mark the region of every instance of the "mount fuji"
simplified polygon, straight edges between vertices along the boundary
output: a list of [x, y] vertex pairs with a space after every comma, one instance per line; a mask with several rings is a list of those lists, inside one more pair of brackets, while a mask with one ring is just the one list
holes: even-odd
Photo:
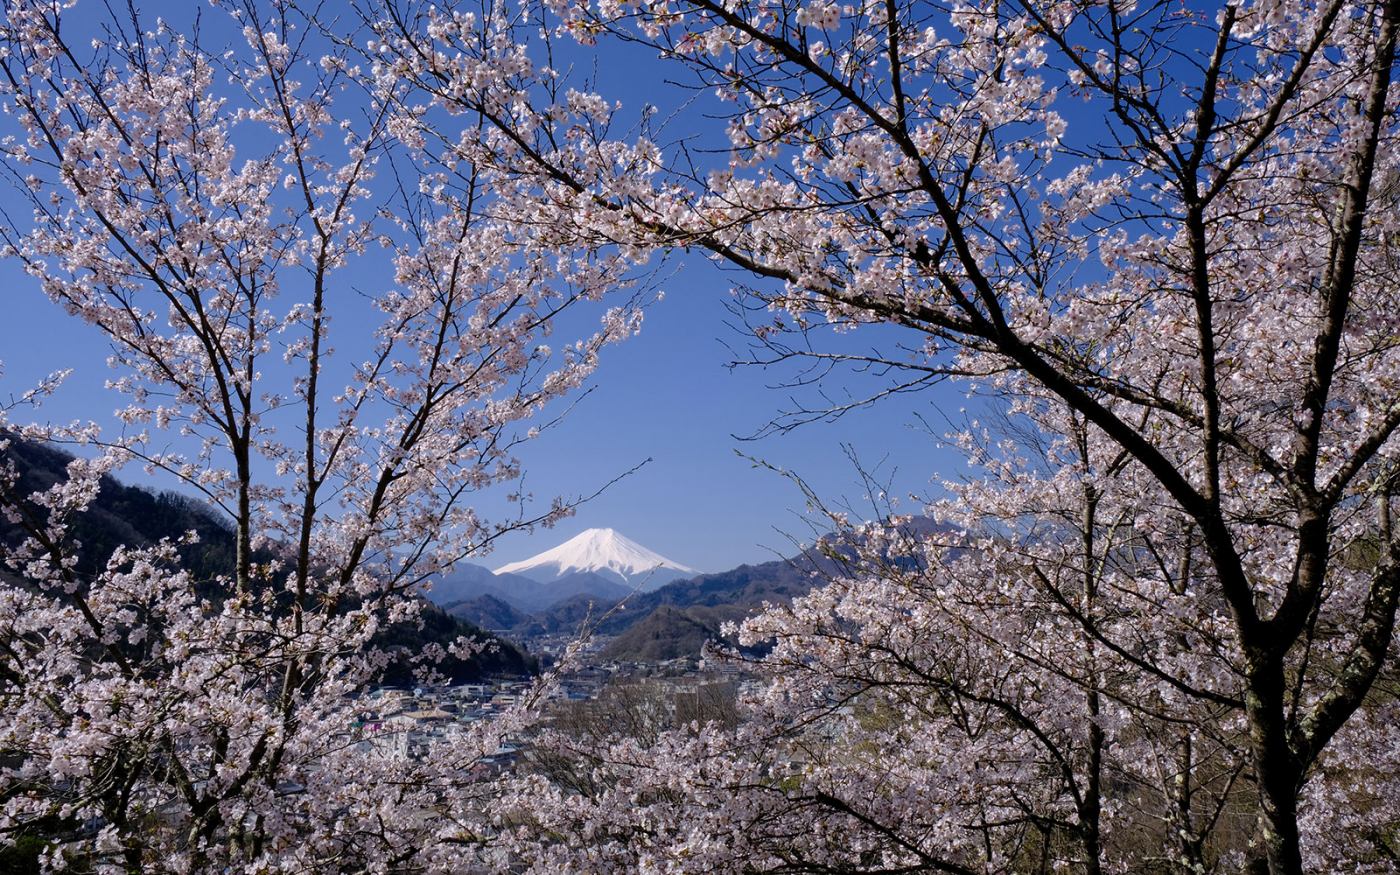
[[594, 528], [585, 531], [558, 546], [527, 559], [505, 565], [495, 570], [496, 575], [516, 575], [547, 585], [562, 583], [578, 575], [593, 575], [631, 590], [651, 591], [675, 580], [695, 576], [699, 572], [647, 549], [610, 528]]

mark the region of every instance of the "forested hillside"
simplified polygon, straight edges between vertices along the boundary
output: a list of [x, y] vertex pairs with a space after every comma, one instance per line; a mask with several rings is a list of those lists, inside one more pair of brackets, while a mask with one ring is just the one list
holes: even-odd
[[[232, 568], [235, 548], [233, 531], [210, 506], [178, 493], [126, 485], [109, 476], [104, 476], [96, 500], [73, 520], [72, 536], [80, 545], [77, 569], [83, 576], [95, 573], [118, 547], [141, 547], [166, 539], [177, 540], [192, 530], [199, 536], [196, 543], [179, 547], [182, 565], [194, 575], [201, 593], [216, 603], [226, 592], [226, 583], [219, 578]], [[430, 644], [448, 645], [459, 636], [485, 637], [491, 642], [483, 652], [466, 661], [449, 655], [437, 667], [450, 680], [461, 682], [496, 674], [523, 675], [536, 671], [538, 663], [522, 649], [436, 607], [425, 604], [420, 624], [400, 623], [383, 630], [376, 643], [402, 650], [403, 656], [384, 669], [383, 683], [402, 685], [414, 682], [408, 660]], [[0, 455], [0, 462], [13, 462], [20, 477], [12, 491], [17, 495], [30, 495], [66, 479], [65, 467], [74, 457], [55, 447], [11, 437], [9, 446]], [[12, 547], [21, 536], [17, 525], [0, 521], [0, 535], [6, 547]], [[43, 510], [27, 501], [24, 505], [30, 513], [41, 514]], [[275, 551], [265, 551], [261, 561], [275, 558]]]

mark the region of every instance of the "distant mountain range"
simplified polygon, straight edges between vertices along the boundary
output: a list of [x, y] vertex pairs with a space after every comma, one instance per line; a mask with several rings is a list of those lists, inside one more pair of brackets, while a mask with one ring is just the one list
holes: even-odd
[[[674, 581], [648, 592], [623, 593], [616, 597], [603, 592], [585, 590], [564, 596], [546, 607], [531, 609], [537, 591], [522, 587], [502, 595], [503, 586], [515, 584], [507, 574], [485, 579], [475, 571], [455, 575], [430, 595], [454, 615], [513, 639], [577, 632], [591, 617], [596, 632], [616, 637], [603, 652], [607, 658], [637, 661], [657, 661], [698, 654], [706, 641], [720, 637], [721, 624], [742, 619], [769, 603], [785, 603], [818, 585], [835, 571], [836, 563], [813, 549], [797, 556]], [[471, 591], [475, 585], [477, 594], [469, 598], [453, 598]]]
[[[602, 653], [606, 658], [633, 661], [658, 661], [699, 654], [705, 642], [721, 638], [721, 627], [728, 622], [737, 622], [771, 604], [785, 604], [836, 576], [841, 570], [840, 552], [828, 544], [824, 549], [809, 548], [792, 557], [758, 564], [745, 564], [728, 571], [676, 580], [651, 591], [631, 593], [624, 598], [610, 598], [604, 593], [582, 591], [563, 598], [542, 609], [526, 608], [518, 597], [514, 601], [483, 592], [471, 598], [443, 602], [450, 613], [514, 639], [576, 632], [589, 620], [598, 634], [615, 636]], [[940, 530], [932, 521], [918, 518], [907, 525], [912, 533], [927, 534]], [[496, 575], [496, 583], [509, 576]]]
[[516, 574], [495, 574], [485, 567], [459, 562], [450, 576], [432, 581], [424, 594], [435, 604], [448, 609], [455, 605], [485, 597], [501, 602], [524, 614], [534, 614], [578, 595], [583, 595], [599, 601], [615, 602], [632, 593], [632, 589], [591, 572], [577, 572], [546, 585]]

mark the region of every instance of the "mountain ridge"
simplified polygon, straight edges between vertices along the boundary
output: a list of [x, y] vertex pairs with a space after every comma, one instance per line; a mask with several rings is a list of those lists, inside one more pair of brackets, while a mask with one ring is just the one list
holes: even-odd
[[[675, 581], [649, 592], [637, 592], [619, 604], [599, 604], [588, 614], [581, 613], [577, 604], [563, 602], [533, 616], [509, 632], [518, 635], [558, 634], [577, 630], [585, 616], [599, 617], [594, 632], [614, 637], [602, 651], [606, 658], [627, 661], [660, 661], [699, 654], [705, 642], [721, 638], [720, 629], [726, 622], [738, 622], [762, 609], [766, 604], [785, 604], [842, 574], [852, 555], [848, 535], [800, 550], [796, 555]], [[949, 529], [927, 518], [915, 518], [900, 526], [911, 534], [926, 535]], [[902, 561], [892, 557], [894, 565]]]

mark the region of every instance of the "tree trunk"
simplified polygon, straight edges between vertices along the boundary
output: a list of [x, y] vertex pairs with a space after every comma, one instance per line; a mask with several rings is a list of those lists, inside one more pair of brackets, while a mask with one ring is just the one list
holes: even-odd
[[1193, 815], [1193, 798], [1195, 789], [1192, 778], [1196, 767], [1193, 741], [1189, 730], [1184, 730], [1180, 735], [1175, 749], [1176, 763], [1176, 773], [1169, 787], [1172, 806], [1170, 824], [1172, 835], [1170, 839], [1174, 853], [1173, 867], [1180, 872], [1196, 874], [1206, 871], [1203, 847], [1203, 838], [1196, 828]]
[[1297, 814], [1297, 800], [1301, 775], [1288, 744], [1284, 702], [1284, 676], [1280, 656], [1271, 655], [1252, 657], [1245, 705], [1249, 720], [1253, 766], [1260, 801], [1259, 824], [1263, 853], [1270, 875], [1301, 875], [1302, 867]]

